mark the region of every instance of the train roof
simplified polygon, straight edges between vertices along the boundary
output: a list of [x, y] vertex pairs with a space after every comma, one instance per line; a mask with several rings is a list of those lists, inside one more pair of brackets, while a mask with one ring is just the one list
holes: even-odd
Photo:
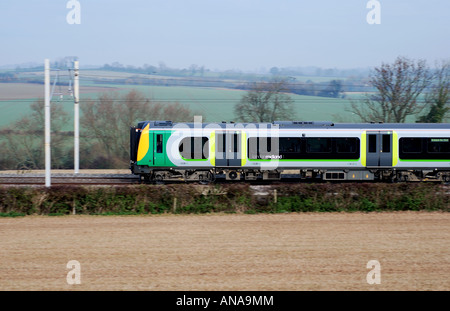
[[[249, 125], [253, 125], [257, 128], [264, 127], [264, 128], [303, 129], [317, 129], [321, 128], [326, 129], [384, 129], [388, 130], [397, 129], [450, 129], [450, 123], [378, 123], [373, 122], [369, 123], [336, 123], [328, 121], [275, 121], [272, 123], [246, 123], [224, 122], [216, 123], [218, 122], [201, 123], [201, 127], [211, 127], [230, 128], [239, 125], [245, 127]], [[199, 127], [199, 124], [191, 122], [192, 123], [177, 123], [170, 121], [142, 121], [138, 123], [138, 128], [143, 128], [148, 124], [150, 124], [150, 128], [158, 128], [165, 129], [177, 126], [178, 125], [182, 125], [189, 128]]]

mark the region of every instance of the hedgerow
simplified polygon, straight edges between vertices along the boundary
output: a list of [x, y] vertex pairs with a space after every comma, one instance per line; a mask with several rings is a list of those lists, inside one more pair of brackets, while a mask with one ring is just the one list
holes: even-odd
[[261, 213], [312, 212], [344, 212], [417, 211], [449, 211], [450, 196], [446, 187], [438, 184], [412, 183], [385, 184], [373, 183], [349, 184], [345, 183], [293, 184], [273, 184], [264, 188], [265, 192], [256, 196], [250, 184], [243, 183], [231, 184], [200, 185], [184, 184], [156, 185], [138, 185], [115, 187], [93, 186], [54, 186], [50, 188], [22, 187], [0, 187], [0, 216], [10, 217], [28, 215], [67, 215], [71, 214], [94, 215], [131, 215], [171, 213], [180, 214], [225, 212], [226, 213], [245, 213], [250, 214]]

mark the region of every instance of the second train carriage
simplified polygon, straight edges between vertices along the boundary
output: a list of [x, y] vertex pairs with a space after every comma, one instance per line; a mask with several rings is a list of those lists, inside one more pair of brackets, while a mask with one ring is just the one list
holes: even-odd
[[146, 180], [162, 181], [166, 180], [203, 181], [211, 181], [219, 175], [228, 180], [277, 180], [285, 176], [297, 177], [301, 179], [383, 181], [418, 181], [425, 180], [450, 181], [450, 124], [387, 124], [371, 123], [349, 124], [326, 122], [278, 121], [271, 123], [174, 123], [170, 121], [145, 121], [130, 129], [130, 160], [132, 173], [139, 175]]

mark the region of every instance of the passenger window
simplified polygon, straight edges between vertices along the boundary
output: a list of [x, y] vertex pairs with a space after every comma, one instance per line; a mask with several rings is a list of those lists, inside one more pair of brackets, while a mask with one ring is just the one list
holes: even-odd
[[331, 142], [330, 144], [331, 139], [329, 138], [307, 138], [307, 152], [310, 153], [330, 153], [331, 151]]
[[252, 137], [248, 138], [248, 158], [251, 159], [258, 159], [259, 143], [259, 141], [257, 137]]
[[376, 134], [369, 134], [368, 137], [368, 152], [370, 153], [374, 153], [378, 152], [375, 150], [377, 149], [376, 146], [377, 139]]
[[239, 151], [238, 148], [238, 134], [233, 134], [233, 149], [230, 151], [234, 152], [238, 152]]
[[247, 154], [249, 159], [267, 159], [267, 156], [270, 156], [276, 149], [276, 145], [272, 146], [273, 145], [272, 138], [270, 137], [252, 137], [248, 139], [248, 148], [247, 150], [248, 154]]
[[156, 152], [158, 153], [162, 153], [163, 151], [163, 145], [162, 138], [162, 134], [157, 134], [157, 141]]
[[272, 138], [270, 137], [259, 137], [258, 140], [258, 149], [259, 153], [268, 153], [272, 151]]
[[216, 145], [217, 151], [218, 153], [222, 153], [226, 152], [226, 134], [217, 134], [216, 139]]
[[339, 153], [353, 153], [357, 152], [357, 145], [358, 139], [354, 138], [336, 138], [336, 151]]
[[448, 138], [432, 138], [428, 139], [428, 152], [431, 153], [449, 153], [450, 151], [450, 143]]
[[422, 138], [401, 138], [400, 141], [401, 148], [402, 152], [407, 153], [421, 153], [422, 151]]
[[382, 152], [386, 153], [390, 153], [391, 151], [391, 135], [387, 134], [383, 134], [382, 137]]
[[299, 153], [301, 149], [301, 139], [296, 137], [280, 137], [279, 139], [279, 143], [280, 153]]
[[207, 137], [186, 137], [181, 140], [179, 147], [179, 151], [182, 157], [187, 160], [198, 159], [207, 159], [209, 156], [209, 141]]

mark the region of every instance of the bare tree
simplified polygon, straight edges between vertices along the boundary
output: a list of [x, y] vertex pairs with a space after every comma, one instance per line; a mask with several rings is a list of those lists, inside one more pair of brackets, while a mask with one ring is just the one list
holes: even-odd
[[425, 102], [429, 111], [427, 114], [419, 118], [419, 122], [428, 123], [442, 123], [446, 116], [446, 114], [450, 109], [448, 105], [450, 104], [450, 61], [442, 61], [437, 67], [433, 84], [430, 92], [426, 94], [425, 98]]
[[83, 114], [81, 121], [84, 130], [83, 133], [86, 138], [90, 138], [94, 142], [99, 142], [105, 152], [104, 157], [114, 166], [120, 166], [127, 161], [129, 154], [129, 127], [135, 125], [138, 121], [151, 120], [159, 120], [188, 121], [193, 119], [193, 113], [188, 109], [178, 103], [165, 103], [152, 101], [141, 93], [135, 90], [131, 91], [123, 95], [116, 93], [107, 93], [103, 94], [96, 100], [90, 100], [81, 106]]
[[[31, 113], [8, 126], [10, 130], [4, 129], [3, 131], [2, 156], [9, 161], [4, 161], [10, 168], [21, 169], [39, 169], [44, 167], [44, 129], [45, 119], [44, 108], [45, 104], [43, 99], [40, 99], [30, 105]], [[67, 158], [64, 150], [66, 138], [65, 134], [63, 130], [69, 119], [68, 115], [64, 110], [62, 104], [57, 102], [52, 102], [51, 107], [51, 129], [52, 133], [51, 142], [52, 164], [52, 168], [60, 168], [64, 166]]]
[[240, 101], [235, 107], [235, 115], [239, 121], [246, 122], [272, 122], [276, 120], [287, 120], [292, 119], [294, 114], [293, 107], [293, 101], [287, 93], [288, 91], [286, 80], [273, 80], [269, 82], [258, 82], [253, 84], [248, 92], [244, 95], [242, 97]]
[[360, 104], [351, 101], [351, 109], [362, 121], [367, 122], [371, 121], [388, 123], [393, 122], [404, 123], [408, 116], [420, 113], [424, 107], [424, 103], [420, 102], [419, 97], [422, 93], [430, 84], [432, 80], [432, 74], [427, 65], [425, 60], [414, 61], [404, 57], [398, 57], [393, 64], [389, 64], [383, 63], [380, 67], [376, 67], [374, 73], [371, 74], [369, 82], [376, 90], [376, 94], [367, 94]]

